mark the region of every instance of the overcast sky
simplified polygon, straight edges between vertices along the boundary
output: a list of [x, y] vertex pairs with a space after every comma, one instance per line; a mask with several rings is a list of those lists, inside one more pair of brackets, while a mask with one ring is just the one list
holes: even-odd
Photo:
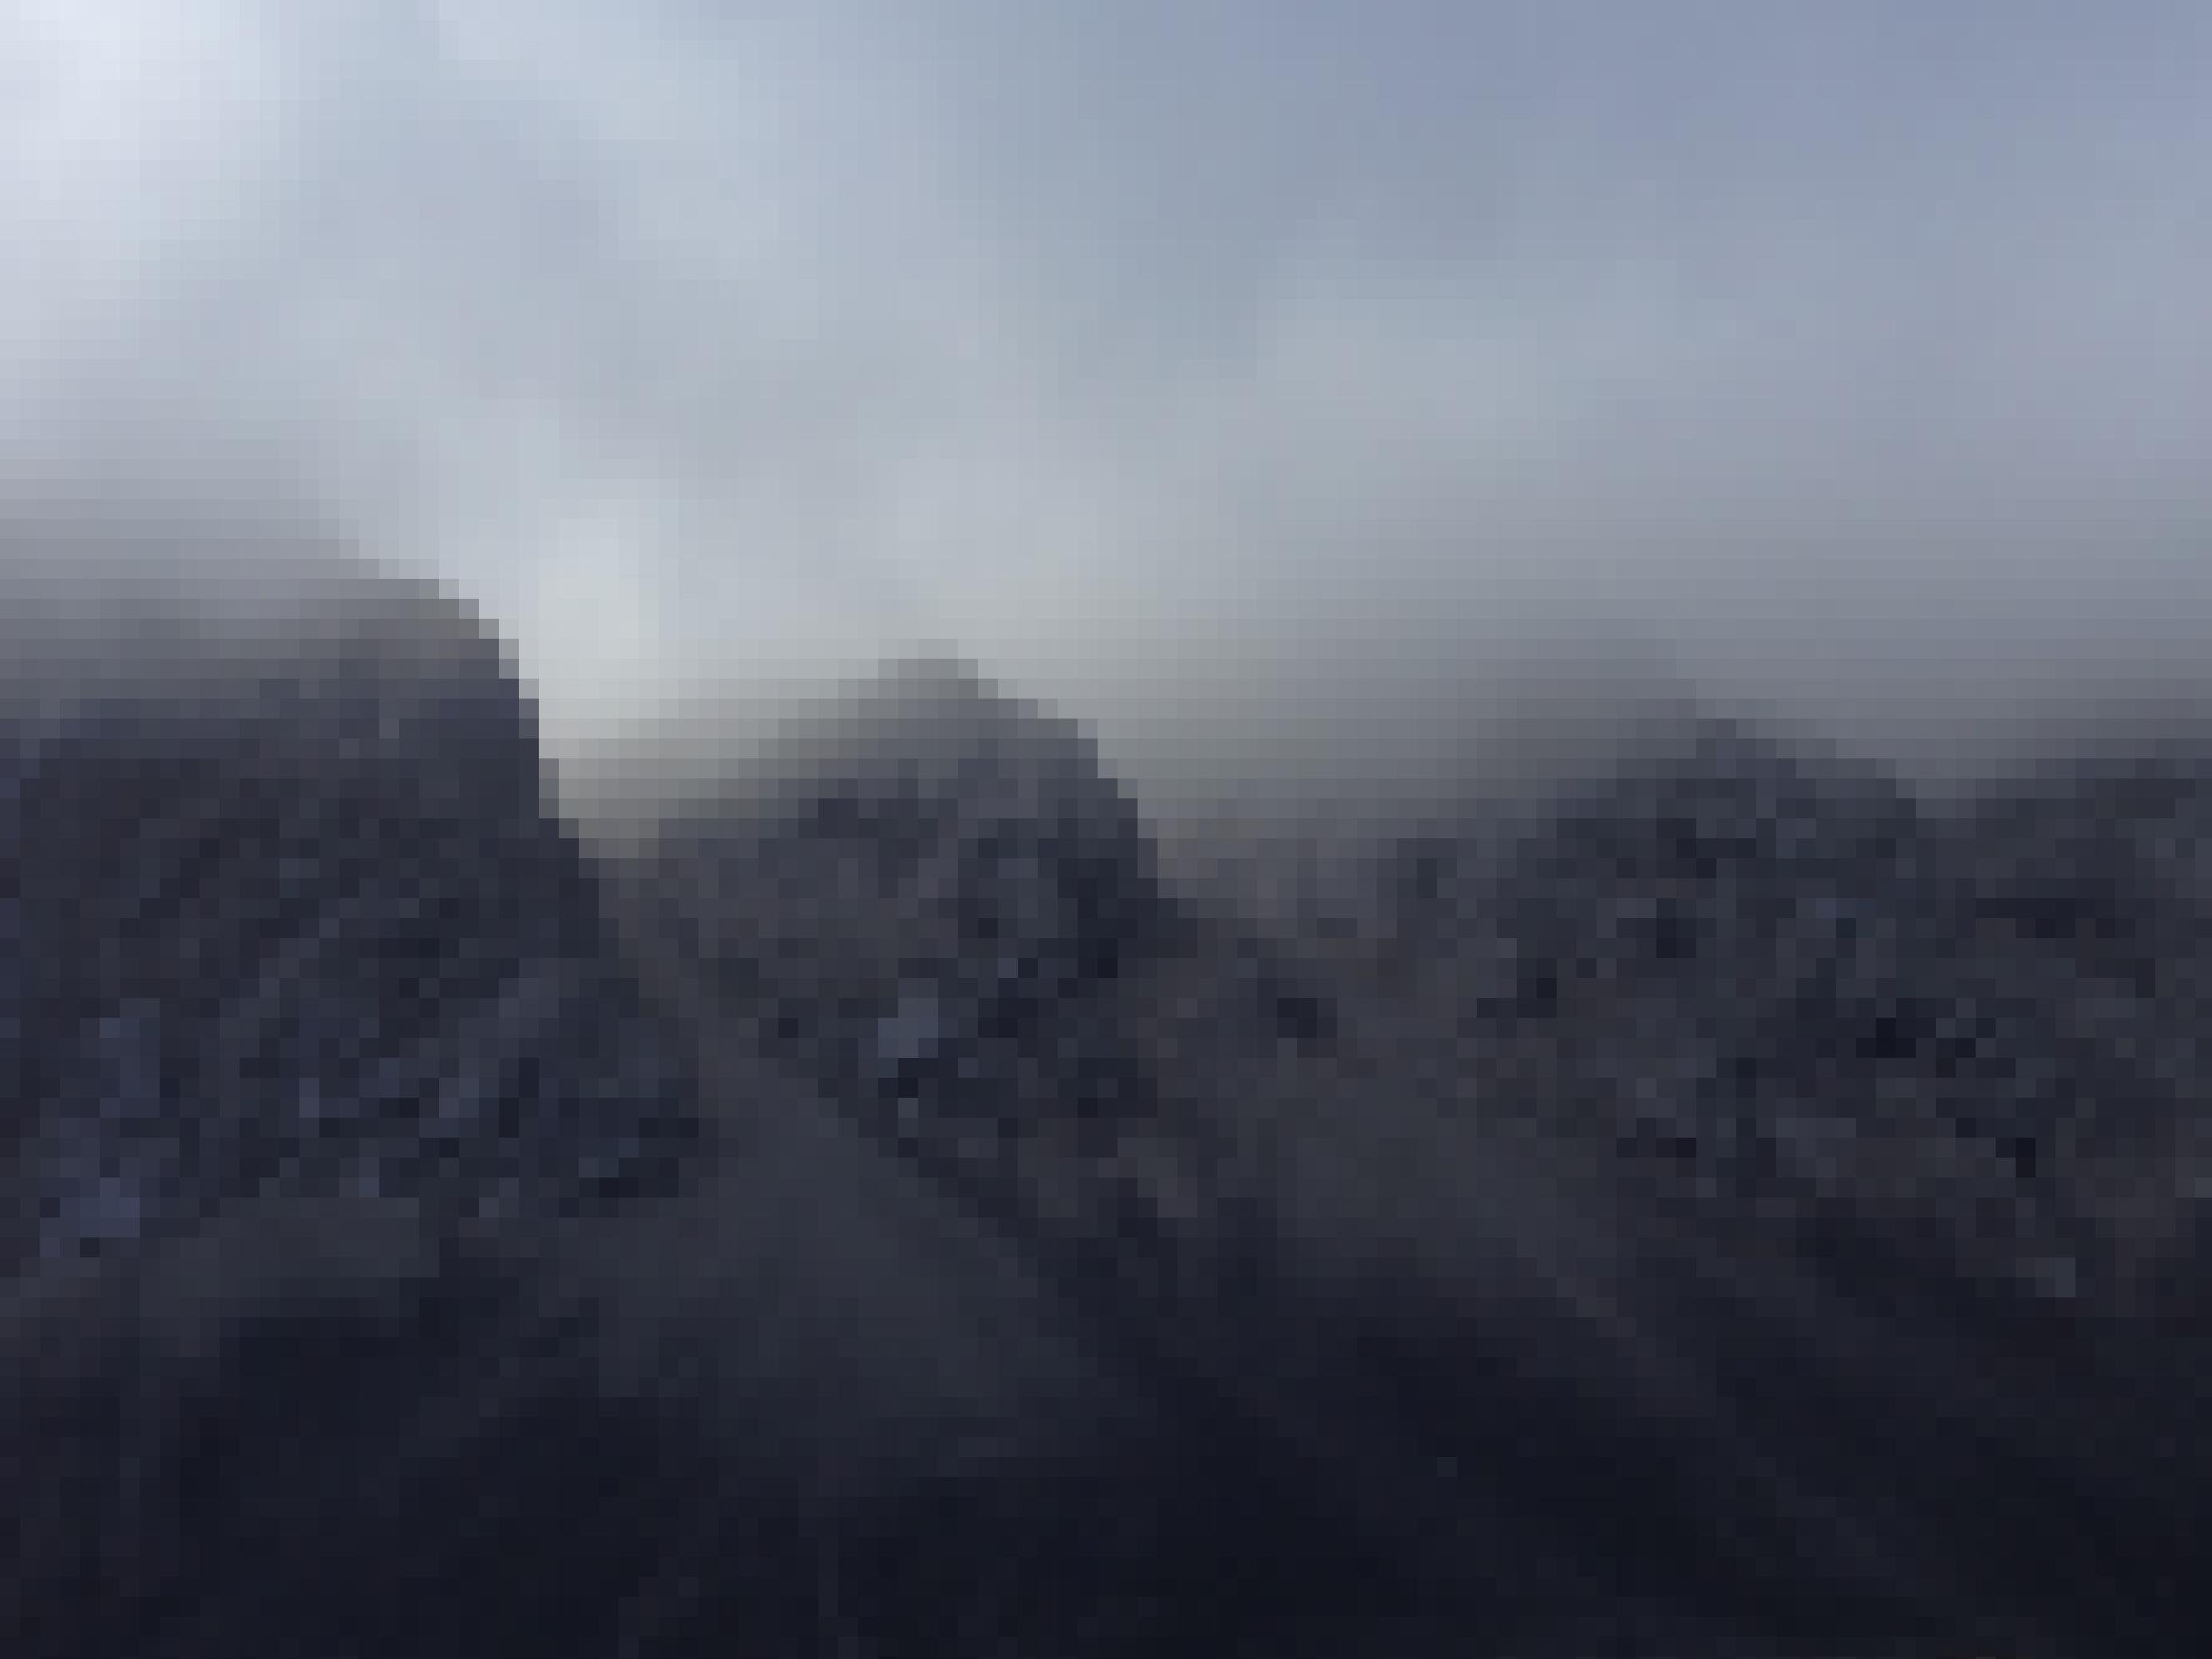
[[1086, 713], [1310, 702], [1553, 641], [1648, 653], [1708, 684], [1913, 728], [1926, 697], [1997, 709], [2057, 679], [2185, 665], [2212, 641], [2212, 15], [2202, 0], [14, 0], [0, 11], [0, 482], [193, 484], [309, 501], [382, 560], [440, 573], [514, 638], [558, 746], [693, 686], [945, 647]]

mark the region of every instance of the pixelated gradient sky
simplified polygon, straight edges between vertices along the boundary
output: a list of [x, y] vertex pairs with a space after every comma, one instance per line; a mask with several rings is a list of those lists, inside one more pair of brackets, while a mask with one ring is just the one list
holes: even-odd
[[384, 561], [444, 574], [515, 640], [556, 751], [574, 751], [700, 689], [825, 673], [915, 648], [951, 649], [1125, 733], [1323, 723], [1354, 686], [1417, 688], [1480, 661], [1563, 650], [1650, 661], [1893, 738], [2012, 714], [2039, 687], [2193, 672], [2212, 623], [2212, 9], [2191, 0], [1876, 0], [1779, 7], [1753, 0], [17, 0], [0, 15], [0, 484], [305, 504]]

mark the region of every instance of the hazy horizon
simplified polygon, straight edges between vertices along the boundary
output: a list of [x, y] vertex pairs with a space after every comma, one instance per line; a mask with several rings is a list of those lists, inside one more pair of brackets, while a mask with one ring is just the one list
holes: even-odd
[[440, 579], [512, 640], [556, 756], [574, 764], [641, 722], [713, 698], [741, 711], [915, 652], [948, 652], [1094, 726], [1109, 753], [1195, 775], [1358, 765], [1522, 673], [1678, 686], [1824, 725], [1875, 749], [1942, 757], [2061, 703], [2195, 687], [2212, 637], [2212, 16], [2186, 1], [1814, 8], [1350, 4], [825, 4], [118, 0], [93, 15], [41, 1], [0, 21], [0, 501], [69, 492], [310, 522], [384, 564]]

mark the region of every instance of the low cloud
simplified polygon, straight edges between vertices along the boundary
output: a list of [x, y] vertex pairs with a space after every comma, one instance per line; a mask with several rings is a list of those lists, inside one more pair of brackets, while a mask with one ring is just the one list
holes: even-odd
[[1269, 729], [1328, 731], [1349, 752], [1459, 680], [1553, 653], [1626, 661], [1831, 720], [1896, 749], [1956, 744], [2045, 692], [2192, 673], [2212, 612], [2211, 324], [2198, 298], [2212, 262], [2212, 23], [2185, 4], [1863, 6], [1808, 20], [1727, 0], [1672, 9], [1145, 3], [1049, 8], [959, 0], [922, 18], [879, 0], [818, 6], [118, 0], [97, 10], [18, 6], [0, 30], [0, 471], [12, 486], [270, 496], [404, 568], [434, 570], [514, 634], [556, 748], [570, 751], [706, 688], [841, 672], [886, 653], [947, 647], [1092, 718], [1133, 757], [1170, 725], [1215, 769]]

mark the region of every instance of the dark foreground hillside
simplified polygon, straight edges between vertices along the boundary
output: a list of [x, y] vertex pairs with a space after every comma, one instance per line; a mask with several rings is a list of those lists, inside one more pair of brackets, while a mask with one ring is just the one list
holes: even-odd
[[[769, 766], [683, 818], [634, 865], [633, 901], [727, 1023], [805, 1040], [787, 1052], [859, 1121], [1081, 1273], [1093, 1305], [1123, 1309], [1310, 1458], [1308, 1475], [1437, 1578], [1483, 1561], [1493, 1611], [1526, 1599], [1524, 1642], [1576, 1627], [1568, 1608], [1633, 1607], [1758, 1631], [1754, 1646], [2183, 1649], [2198, 1616], [2187, 1561], [2208, 1487], [2192, 1357], [2203, 1345], [2204, 1063], [2207, 751], [2167, 740], [2038, 767], [1939, 806], [1876, 769], [1721, 719], [1685, 718], [1515, 811], [1469, 811], [1350, 849], [1253, 841], [1252, 867], [1199, 890], [1168, 878], [1109, 781], [988, 686], [929, 678], [934, 767], [923, 771], [861, 697], [844, 747]], [[976, 994], [944, 963], [1000, 965], [996, 993]], [[780, 954], [750, 922], [767, 915], [811, 950]]]
[[544, 808], [527, 708], [469, 629], [380, 604], [242, 697], [150, 677], [94, 702], [17, 702], [3, 833], [10, 1256], [0, 1329], [0, 1653], [27, 1656], [1389, 1655], [2196, 1655], [2212, 1638], [2195, 1547], [2212, 1516], [2198, 1173], [2206, 799], [2185, 755], [2045, 774], [1937, 814], [1883, 780], [1721, 728], [1624, 764], [1525, 822], [1436, 823], [1349, 860], [1320, 907], [1242, 905], [1179, 883], [1079, 736], [939, 667], [891, 679], [841, 721], [604, 869]]

